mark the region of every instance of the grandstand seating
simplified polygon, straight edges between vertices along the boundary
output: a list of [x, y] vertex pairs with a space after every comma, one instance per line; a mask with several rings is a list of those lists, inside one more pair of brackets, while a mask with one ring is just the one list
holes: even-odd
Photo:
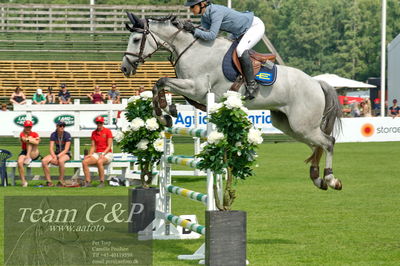
[[129, 97], [135, 94], [139, 87], [143, 85], [146, 89], [150, 89], [159, 78], [164, 77], [175, 77], [174, 69], [168, 61], [149, 61], [142, 65], [134, 76], [126, 78], [120, 70], [121, 61], [0, 61], [0, 97], [4, 99], [9, 98], [15, 87], [20, 86], [24, 91], [27, 97], [31, 97], [38, 88], [46, 89], [51, 85], [56, 92], [58, 90], [61, 83], [65, 83], [68, 89], [75, 98], [86, 98], [86, 94], [91, 93], [95, 85], [99, 85], [102, 91], [105, 92], [109, 90], [112, 83], [115, 83], [120, 91], [122, 97]]

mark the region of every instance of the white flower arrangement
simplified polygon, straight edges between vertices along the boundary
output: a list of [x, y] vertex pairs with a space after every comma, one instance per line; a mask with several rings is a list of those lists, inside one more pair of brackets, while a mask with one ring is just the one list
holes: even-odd
[[144, 150], [148, 149], [148, 147], [149, 141], [147, 139], [143, 139], [135, 146], [140, 150]]
[[263, 139], [261, 135], [262, 134], [261, 131], [253, 128], [252, 127], [249, 131], [248, 138], [249, 143], [256, 145], [258, 145], [262, 143], [263, 141]]
[[155, 141], [153, 144], [154, 147], [156, 151], [161, 152], [163, 152], [164, 148], [164, 140], [160, 138], [156, 140]]
[[116, 141], [117, 142], [119, 143], [123, 138], [124, 135], [122, 131], [118, 130], [115, 135], [114, 138]]
[[253, 175], [253, 170], [255, 163], [257, 145], [263, 142], [261, 131], [254, 129], [251, 121], [248, 117], [248, 110], [243, 104], [241, 95], [236, 92], [230, 91], [225, 93], [222, 103], [213, 105], [209, 113], [209, 122], [216, 126], [216, 130], [210, 133], [205, 143], [201, 145], [202, 150], [196, 157], [201, 159], [198, 166], [201, 170], [209, 169], [216, 174], [225, 174], [227, 175], [224, 187], [223, 200], [219, 201], [216, 195], [216, 205], [219, 210], [230, 210], [232, 202], [234, 201], [236, 193], [232, 184], [233, 180], [244, 179]]
[[142, 91], [144, 92], [140, 93], [140, 97], [144, 100], [151, 99], [153, 96], [152, 91]]
[[145, 122], [140, 118], [138, 117], [133, 120], [132, 121], [130, 125], [130, 129], [134, 131], [138, 131], [141, 127], [145, 126]]
[[224, 138], [224, 134], [220, 132], [216, 131], [214, 131], [210, 133], [207, 139], [207, 142], [210, 144], [217, 144]]
[[243, 107], [243, 104], [241, 99], [235, 95], [231, 95], [233, 96], [229, 96], [225, 102], [224, 103], [224, 104], [228, 109], [241, 108]]
[[157, 119], [153, 117], [154, 118], [147, 119], [145, 123], [146, 129], [151, 130], [149, 131], [154, 131], [158, 129], [159, 127], [159, 125]]
[[140, 99], [140, 96], [133, 96], [129, 98], [127, 102], [129, 103], [134, 102], [135, 102]]

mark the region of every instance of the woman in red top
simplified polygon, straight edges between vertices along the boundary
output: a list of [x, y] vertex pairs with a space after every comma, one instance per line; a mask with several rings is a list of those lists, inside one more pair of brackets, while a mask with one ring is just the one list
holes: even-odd
[[40, 156], [38, 146], [40, 142], [40, 138], [38, 134], [32, 131], [33, 122], [27, 119], [24, 123], [24, 130], [20, 134], [20, 139], [22, 151], [19, 155], [18, 160], [18, 168], [21, 179], [22, 186], [27, 188], [28, 184], [25, 178], [24, 168], [24, 164], [28, 164], [33, 160], [37, 160]]
[[87, 95], [90, 99], [92, 103], [97, 104], [104, 104], [105, 96], [100, 90], [99, 86], [95, 86], [94, 91], [93, 93]]
[[112, 146], [113, 138], [111, 130], [104, 127], [104, 117], [100, 116], [95, 119], [97, 125], [97, 129], [92, 132], [91, 140], [91, 149], [82, 162], [84, 175], [85, 175], [85, 187], [91, 187], [91, 178], [89, 169], [89, 165], [97, 165], [99, 175], [100, 183], [97, 187], [104, 187], [104, 165], [108, 164], [112, 161], [113, 157], [112, 150]]

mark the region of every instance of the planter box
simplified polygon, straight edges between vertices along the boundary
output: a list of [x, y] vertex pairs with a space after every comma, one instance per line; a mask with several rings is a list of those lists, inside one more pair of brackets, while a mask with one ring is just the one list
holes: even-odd
[[[155, 211], [156, 205], [155, 207], [156, 194], [160, 192], [158, 188], [150, 188], [146, 189], [139, 187], [140, 188], [129, 189], [129, 214], [133, 205], [131, 204], [143, 204], [143, 211], [140, 213], [133, 214], [132, 220], [128, 224], [128, 233], [137, 233], [145, 229], [155, 218]], [[134, 211], [136, 212], [140, 209], [137, 205]]]
[[219, 266], [223, 265], [236, 266], [236, 265], [241, 266], [246, 265], [246, 229], [247, 223], [246, 212], [240, 211], [206, 211], [206, 247], [205, 264], [211, 266]]

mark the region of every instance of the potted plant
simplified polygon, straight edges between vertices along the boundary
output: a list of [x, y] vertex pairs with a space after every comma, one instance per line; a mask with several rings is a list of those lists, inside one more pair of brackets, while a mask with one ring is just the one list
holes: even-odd
[[262, 143], [263, 139], [259, 130], [253, 128], [252, 122], [248, 119], [248, 110], [243, 105], [241, 95], [235, 92], [227, 92], [222, 102], [213, 106], [209, 113], [209, 121], [216, 126], [216, 130], [210, 133], [202, 151], [196, 156], [202, 159], [198, 166], [203, 170], [210, 169], [216, 174], [225, 174], [226, 178], [223, 189], [223, 199], [219, 199], [215, 183], [214, 186], [214, 194], [216, 205], [218, 211], [206, 211], [206, 265], [245, 265], [246, 261], [246, 213], [242, 211], [232, 211], [232, 205], [236, 197], [236, 192], [234, 187], [237, 183], [239, 179], [245, 179], [253, 174], [253, 166], [255, 166], [256, 152], [257, 145]]
[[126, 127], [118, 131], [115, 137], [122, 151], [136, 156], [139, 165], [140, 171], [141, 186], [130, 190], [129, 195], [129, 199], [130, 203], [136, 203], [132, 206], [138, 206], [138, 203], [144, 205], [144, 211], [138, 214], [134, 214], [133, 219], [129, 225], [129, 232], [138, 232], [143, 230], [150, 223], [154, 220], [155, 212], [155, 199], [159, 189], [150, 187], [153, 179], [153, 167], [160, 162], [161, 157], [163, 153], [164, 144], [163, 135], [164, 126], [159, 123], [153, 116], [152, 95], [152, 91], [144, 91], [138, 96], [134, 96], [129, 99], [125, 115], [129, 123]]

